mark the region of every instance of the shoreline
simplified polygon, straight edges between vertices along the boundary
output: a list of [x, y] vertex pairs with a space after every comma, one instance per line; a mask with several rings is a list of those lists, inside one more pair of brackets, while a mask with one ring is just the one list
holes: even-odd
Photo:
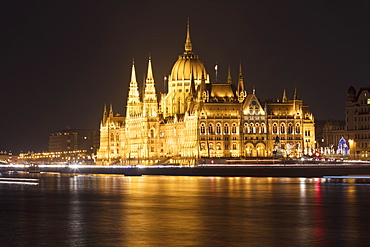
[[12, 172], [47, 173], [87, 174], [106, 174], [132, 176], [160, 175], [167, 176], [210, 176], [233, 177], [315, 177], [338, 176], [370, 176], [370, 164], [278, 164], [248, 164], [204, 164], [196, 166], [106, 166], [97, 166], [69, 165], [71, 166], [42, 165], [31, 169], [26, 166], [21, 166], [9, 165], [0, 167], [0, 172], [4, 174]]

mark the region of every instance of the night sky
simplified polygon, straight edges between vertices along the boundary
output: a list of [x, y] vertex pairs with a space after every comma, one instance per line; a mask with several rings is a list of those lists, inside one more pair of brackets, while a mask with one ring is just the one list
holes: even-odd
[[370, 86], [370, 1], [163, 1], [33, 1], [1, 0], [0, 5], [0, 62], [1, 96], [0, 151], [46, 151], [49, 133], [68, 128], [99, 128], [104, 104], [112, 104], [116, 112], [124, 113], [130, 78], [131, 61], [134, 57], [138, 81], [141, 86], [146, 72], [149, 53], [151, 54], [157, 91], [163, 91], [163, 76], [170, 73], [172, 66], [183, 51], [186, 34], [186, 21], [189, 16], [193, 50], [205, 64], [212, 81], [215, 81], [214, 65], [219, 64], [219, 80], [226, 81], [227, 67], [230, 63], [234, 84], [237, 79], [239, 62], [242, 62], [246, 90], [251, 93], [254, 86], [260, 100], [281, 98], [283, 90], [287, 90], [288, 97], [292, 99], [295, 86], [299, 97], [309, 106], [317, 120], [344, 119], [345, 103], [348, 86], [352, 85], [357, 89]]

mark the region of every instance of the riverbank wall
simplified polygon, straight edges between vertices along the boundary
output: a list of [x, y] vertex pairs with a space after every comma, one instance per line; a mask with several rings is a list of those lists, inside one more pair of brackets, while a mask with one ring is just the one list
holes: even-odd
[[37, 170], [19, 167], [12, 167], [1, 168], [1, 172], [5, 173], [10, 171], [15, 172], [27, 172], [34, 173], [45, 172], [79, 174], [112, 174], [130, 176], [159, 175], [170, 176], [219, 176], [242, 177], [314, 177], [337, 176], [366, 175], [370, 175], [370, 165], [329, 165], [324, 165], [243, 165], [215, 165], [193, 166], [134, 166], [130, 167], [116, 166], [67, 166], [63, 167], [51, 166], [47, 166], [38, 167]]

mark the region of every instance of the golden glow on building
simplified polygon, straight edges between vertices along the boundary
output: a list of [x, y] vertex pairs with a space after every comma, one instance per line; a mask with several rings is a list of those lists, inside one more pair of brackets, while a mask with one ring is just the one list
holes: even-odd
[[314, 117], [295, 92], [293, 99], [288, 99], [284, 90], [282, 98], [278, 100], [261, 102], [256, 95], [254, 89], [250, 94], [245, 90], [242, 69], [240, 65], [237, 85], [233, 84], [229, 68], [226, 83], [216, 82], [212, 84], [203, 63], [193, 52], [190, 34], [190, 28], [188, 23], [186, 35], [185, 50], [175, 63], [168, 78], [168, 93], [161, 93], [158, 99], [156, 92], [152, 69], [152, 59], [149, 58], [147, 76], [143, 91], [138, 88], [134, 62], [132, 66], [131, 79], [126, 108], [126, 117], [114, 114], [111, 106], [108, 112], [105, 106], [100, 128], [100, 148], [97, 154], [97, 164], [109, 164], [117, 162], [135, 161], [137, 163], [151, 164], [158, 161], [165, 162], [169, 160], [185, 164], [191, 164], [190, 159], [206, 157], [259, 157], [284, 156], [299, 157], [306, 154], [312, 154], [315, 147]]

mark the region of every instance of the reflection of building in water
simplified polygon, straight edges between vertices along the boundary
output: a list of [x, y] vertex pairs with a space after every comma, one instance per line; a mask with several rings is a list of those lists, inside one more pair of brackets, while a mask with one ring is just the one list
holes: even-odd
[[[311, 154], [315, 146], [314, 118], [312, 114], [295, 92], [293, 98], [289, 99], [284, 89], [281, 99], [275, 100], [260, 101], [254, 90], [248, 93], [245, 88], [242, 69], [240, 65], [238, 79], [234, 85], [229, 68], [226, 82], [211, 82], [210, 77], [204, 65], [193, 52], [188, 24], [184, 53], [179, 56], [172, 69], [171, 73], [168, 77], [168, 92], [157, 95], [153, 75], [151, 58], [149, 58], [147, 75], [144, 87], [141, 91], [136, 80], [135, 65], [132, 63], [132, 69], [126, 109], [126, 118], [114, 113], [112, 107], [108, 110], [104, 109], [100, 130], [100, 148], [97, 154], [98, 163], [107, 164], [125, 159], [158, 159], [185, 157], [191, 158], [200, 157], [263, 157], [272, 156], [275, 146], [282, 150], [284, 155], [299, 156], [306, 154]], [[280, 143], [274, 143], [277, 136]]]

